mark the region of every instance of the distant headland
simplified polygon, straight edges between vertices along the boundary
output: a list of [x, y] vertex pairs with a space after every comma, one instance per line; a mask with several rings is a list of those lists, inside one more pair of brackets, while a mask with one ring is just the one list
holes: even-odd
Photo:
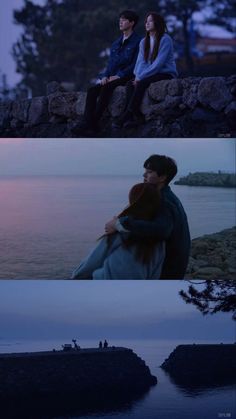
[[190, 173], [186, 176], [184, 176], [174, 182], [175, 185], [199, 186], [211, 186], [225, 188], [236, 188], [236, 174], [234, 173], [229, 173], [221, 172], [220, 169], [217, 173], [211, 172], [200, 172]]
[[227, 173], [219, 171], [217, 173], [211, 172], [200, 172], [190, 173], [186, 176], [182, 177], [178, 180], [173, 183], [176, 185], [199, 186], [224, 187], [231, 188], [235, 188], [236, 186], [236, 174], [232, 173]]

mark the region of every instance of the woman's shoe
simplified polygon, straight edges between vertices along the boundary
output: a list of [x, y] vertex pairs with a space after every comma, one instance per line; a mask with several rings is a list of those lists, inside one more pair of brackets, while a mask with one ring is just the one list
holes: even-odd
[[135, 120], [134, 116], [132, 115], [128, 120], [127, 119], [123, 125], [124, 128], [132, 128], [138, 125], [136, 121]]
[[144, 123], [145, 122], [145, 118], [143, 114], [141, 113], [137, 114], [132, 114], [130, 118], [127, 120], [126, 121], [123, 126], [126, 128], [133, 128], [138, 126]]
[[134, 119], [138, 125], [143, 124], [145, 123], [145, 119], [144, 115], [140, 112], [136, 113], [133, 114], [134, 118]]

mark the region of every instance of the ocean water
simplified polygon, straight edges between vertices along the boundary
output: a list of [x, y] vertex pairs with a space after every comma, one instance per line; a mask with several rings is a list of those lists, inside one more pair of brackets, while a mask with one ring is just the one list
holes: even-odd
[[[78, 176], [52, 177], [16, 177], [0, 178], [0, 217], [0, 279], [61, 279], [69, 278], [74, 267], [77, 266], [95, 244], [98, 237], [104, 233], [104, 224], [125, 207], [128, 201], [128, 192], [132, 185], [142, 181], [142, 178], [126, 176], [88, 177]], [[192, 238], [231, 227], [235, 224], [235, 190], [223, 188], [201, 187], [193, 187], [173, 185], [172, 189], [182, 201], [188, 216], [191, 234]]]
[[[236, 417], [235, 392], [235, 387], [231, 385], [214, 386], [191, 388], [176, 385], [171, 379], [168, 374], [163, 371], [160, 366], [178, 344], [185, 343], [193, 343], [186, 341], [133, 340], [118, 340], [110, 342], [112, 345], [132, 348], [136, 353], [144, 359], [151, 371], [158, 379], [158, 383], [139, 399], [127, 405], [115, 406], [104, 410], [89, 412], [89, 406], [88, 413], [78, 414], [73, 410], [70, 415], [62, 416], [64, 415], [49, 416], [45, 415], [45, 419], [49, 418], [60, 419], [70, 418], [77, 419], [177, 419], [194, 419], [201, 418], [205, 419], [226, 418], [232, 419]], [[46, 341], [42, 342], [24, 341], [0, 341], [0, 352], [15, 352], [28, 351], [49, 350], [53, 348], [59, 349], [62, 343], [69, 343], [67, 339], [58, 341]], [[78, 343], [83, 347], [97, 347], [98, 341], [82, 341]], [[209, 342], [195, 342], [198, 343], [211, 343]]]

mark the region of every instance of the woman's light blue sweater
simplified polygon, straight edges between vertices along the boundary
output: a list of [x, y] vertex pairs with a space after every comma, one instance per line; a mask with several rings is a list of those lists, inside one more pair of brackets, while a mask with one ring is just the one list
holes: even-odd
[[176, 78], [178, 75], [174, 58], [173, 45], [172, 39], [169, 35], [165, 33], [161, 39], [159, 48], [157, 56], [152, 63], [149, 58], [148, 62], [145, 61], [144, 56], [144, 46], [145, 38], [142, 39], [140, 43], [139, 52], [138, 56], [134, 70], [135, 77], [138, 81], [154, 75], [158, 73], [162, 73], [169, 74]]
[[90, 253], [87, 257], [74, 271], [72, 275], [72, 279], [112, 279], [116, 280], [123, 279], [159, 279], [161, 275], [161, 271], [165, 256], [165, 243], [161, 242], [156, 245], [154, 254], [148, 264], [144, 264], [135, 258], [135, 246], [130, 248], [124, 248], [121, 235], [118, 233], [113, 236], [111, 245], [109, 247], [108, 245], [106, 236], [100, 239], [97, 245]]

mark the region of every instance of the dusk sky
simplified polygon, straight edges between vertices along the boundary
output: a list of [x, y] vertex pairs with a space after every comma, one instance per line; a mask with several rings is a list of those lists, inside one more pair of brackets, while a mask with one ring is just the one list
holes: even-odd
[[[0, 53], [1, 51], [0, 74], [4, 72], [7, 76], [7, 81], [12, 88], [16, 83], [20, 81], [21, 77], [20, 75], [16, 73], [15, 63], [11, 55], [12, 46], [17, 40], [22, 32], [22, 28], [18, 25], [14, 25], [13, 14], [13, 10], [17, 9], [21, 9], [24, 3], [24, 0], [1, 0], [0, 27]], [[207, 36], [229, 38], [233, 36], [222, 27], [204, 24], [199, 23], [201, 27], [200, 29], [202, 34]], [[195, 22], [202, 22], [203, 16], [202, 12], [200, 13], [194, 13], [194, 18]], [[42, 5], [45, 3], [45, 0], [33, 0], [32, 3]], [[212, 12], [208, 9], [206, 12], [208, 14]]]
[[165, 154], [175, 159], [177, 163], [179, 176], [196, 171], [218, 171], [235, 172], [235, 140], [227, 139], [139, 139], [114, 139], [110, 141], [106, 139], [40, 139], [36, 140], [22, 139], [0, 139], [0, 176], [23, 175], [78, 175], [138, 175], [143, 176], [143, 161], [152, 154]]
[[50, 339], [65, 338], [98, 339], [105, 335], [108, 339], [129, 338], [168, 339], [189, 339], [196, 343], [201, 340], [234, 341], [234, 324], [230, 314], [218, 314], [214, 316], [204, 316], [191, 305], [187, 305], [178, 295], [179, 289], [186, 289], [189, 284], [185, 281], [59, 281], [15, 281], [0, 281], [0, 339], [4, 341], [14, 339]]

